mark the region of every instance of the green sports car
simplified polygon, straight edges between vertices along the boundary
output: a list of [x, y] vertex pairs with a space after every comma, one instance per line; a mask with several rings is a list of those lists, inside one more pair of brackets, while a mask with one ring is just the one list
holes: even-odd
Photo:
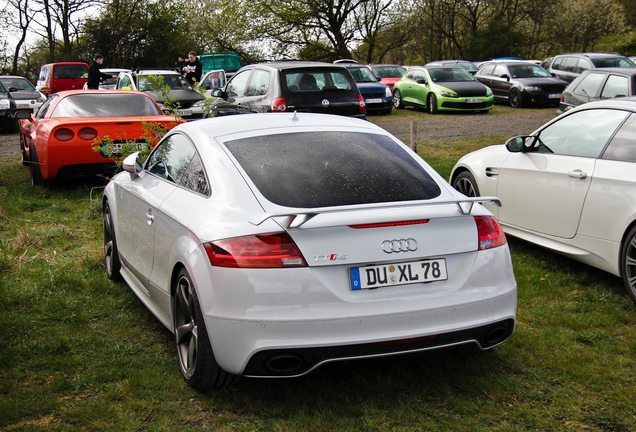
[[407, 72], [394, 86], [393, 101], [395, 108], [402, 108], [407, 105], [425, 107], [432, 115], [440, 111], [476, 111], [487, 112], [494, 107], [493, 93], [490, 88], [479, 82], [470, 74], [460, 67], [429, 66], [431, 67], [412, 67]]

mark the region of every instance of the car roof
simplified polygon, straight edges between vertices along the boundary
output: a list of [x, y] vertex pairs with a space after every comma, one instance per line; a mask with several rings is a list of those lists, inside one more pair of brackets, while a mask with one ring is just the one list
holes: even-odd
[[617, 109], [628, 110], [636, 113], [636, 96], [630, 96], [628, 97], [623, 97], [611, 99], [607, 99], [596, 101], [591, 102], [580, 105], [567, 112], [569, 113], [589, 109], [597, 109], [602, 108]]
[[23, 79], [29, 81], [29, 80], [24, 77], [20, 76], [10, 75], [0, 75], [0, 78], [20, 79]]
[[214, 138], [241, 133], [249, 134], [255, 131], [263, 131], [263, 134], [270, 134], [281, 128], [297, 128], [299, 132], [321, 130], [343, 129], [348, 130], [354, 129], [371, 133], [387, 135], [387, 131], [376, 125], [365, 120], [345, 116], [329, 114], [307, 113], [303, 112], [293, 113], [257, 113], [218, 117], [203, 119], [176, 127], [173, 131], [178, 131], [185, 128], [193, 132]]
[[559, 56], [563, 55], [580, 56], [592, 58], [605, 57], [625, 57], [625, 56], [619, 53], [611, 52], [590, 52], [586, 53], [564, 53], [558, 54]]
[[78, 89], [74, 90], [66, 90], [54, 93], [60, 97], [64, 97], [77, 94], [97, 94], [101, 95], [108, 94], [120, 94], [125, 93], [136, 94], [140, 94], [149, 97], [146, 93], [138, 91], [132, 90], [98, 89], [100, 90], [92, 89]]
[[636, 76], [636, 68], [628, 68], [610, 67], [605, 68], [600, 68], [588, 69], [584, 71], [581, 75], [586, 74], [602, 72], [614, 73], [616, 74], [625, 75]]
[[397, 64], [381, 63], [383, 64], [371, 64], [368, 66], [375, 67], [381, 67], [385, 66], [398, 67], [404, 67]]
[[341, 64], [336, 64], [323, 62], [305, 61], [301, 61], [291, 60], [289, 61], [279, 61], [260, 63], [252, 64], [242, 67], [245, 68], [262, 67], [274, 69], [279, 70], [291, 68], [314, 67], [341, 69], [345, 67]]
[[181, 75], [181, 74], [173, 70], [159, 69], [148, 69], [146, 70], [138, 70], [134, 72], [138, 74], [139, 75]]

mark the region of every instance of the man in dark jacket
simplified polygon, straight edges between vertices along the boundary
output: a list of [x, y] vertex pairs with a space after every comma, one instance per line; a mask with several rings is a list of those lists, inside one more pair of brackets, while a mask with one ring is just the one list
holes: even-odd
[[89, 66], [88, 74], [87, 87], [89, 89], [99, 89], [99, 83], [102, 78], [116, 78], [118, 75], [111, 75], [105, 74], [100, 72], [100, 67], [103, 63], [104, 59], [103, 55], [97, 54], [94, 59]]
[[202, 64], [197, 57], [195, 52], [191, 51], [188, 55], [188, 60], [182, 70], [182, 72], [186, 73], [185, 77], [189, 83], [193, 85], [195, 81], [199, 82], [203, 71]]

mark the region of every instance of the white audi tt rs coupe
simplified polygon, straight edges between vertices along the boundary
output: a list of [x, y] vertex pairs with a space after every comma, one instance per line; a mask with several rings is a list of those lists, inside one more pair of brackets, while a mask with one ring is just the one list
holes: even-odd
[[145, 162], [136, 153], [123, 160], [124, 170], [106, 186], [103, 201], [105, 263], [109, 279], [123, 279], [153, 314], [173, 333], [182, 374], [191, 387], [201, 389], [234, 383], [240, 377], [293, 377], [303, 375], [328, 362], [437, 350], [489, 349], [504, 342], [515, 330], [517, 291], [507, 241], [497, 221], [480, 202], [498, 202], [494, 197], [468, 198], [455, 190], [416, 154], [389, 133], [367, 121], [332, 115], [301, 113], [273, 113], [214, 118], [176, 126], [158, 144]]

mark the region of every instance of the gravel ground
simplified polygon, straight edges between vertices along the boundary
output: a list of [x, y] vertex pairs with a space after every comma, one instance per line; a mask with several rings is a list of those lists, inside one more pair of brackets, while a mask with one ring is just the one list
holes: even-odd
[[[418, 143], [424, 138], [437, 137], [452, 137], [502, 135], [511, 137], [517, 135], [528, 134], [555, 116], [553, 110], [539, 110], [535, 112], [524, 112], [508, 114], [482, 114], [470, 115], [460, 114], [448, 116], [434, 116], [424, 113], [418, 119], [388, 119], [381, 116], [371, 116], [370, 121], [384, 128], [406, 143], [410, 143], [411, 131], [411, 124], [414, 120], [417, 124], [417, 131]], [[0, 158], [10, 157], [19, 155], [19, 134], [0, 133]]]

